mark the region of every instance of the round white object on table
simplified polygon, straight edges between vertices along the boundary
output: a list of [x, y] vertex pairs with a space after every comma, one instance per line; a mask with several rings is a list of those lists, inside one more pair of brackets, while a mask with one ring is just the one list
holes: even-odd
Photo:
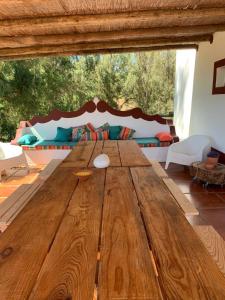
[[94, 160], [93, 163], [96, 168], [107, 168], [110, 164], [110, 160], [108, 156], [109, 155], [103, 154], [98, 155]]

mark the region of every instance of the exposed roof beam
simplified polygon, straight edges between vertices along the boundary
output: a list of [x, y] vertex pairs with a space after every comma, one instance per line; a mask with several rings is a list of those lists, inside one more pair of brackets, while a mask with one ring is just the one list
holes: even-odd
[[186, 26], [163, 28], [138, 29], [119, 31], [106, 32], [90, 33], [84, 33], [51, 35], [29, 36], [5, 37], [0, 37], [0, 48], [14, 48], [36, 46], [53, 45], [72, 44], [92, 42], [97, 42], [116, 41], [134, 39], [162, 38], [172, 38], [188, 36], [193, 36], [204, 34], [210, 34], [213, 32], [220, 30], [225, 30], [225, 24], [220, 25], [215, 25], [193, 26]]
[[139, 40], [117, 41], [106, 42], [92, 43], [83, 43], [68, 45], [62, 45], [50, 46], [46, 45], [44, 46], [40, 46], [17, 48], [11, 48], [13, 49], [8, 48], [0, 49], [0, 55], [5, 57], [10, 56], [16, 56], [49, 53], [59, 53], [68, 52], [75, 53], [81, 51], [92, 51], [102, 49], [108, 49], [137, 48], [141, 48], [155, 46], [159, 46], [175, 44], [182, 44], [193, 43], [203, 41], [208, 41], [213, 42], [213, 35], [200, 35], [202, 36], [188, 37], [166, 38], [160, 38]]
[[50, 53], [30, 54], [26, 55], [6, 56], [2, 56], [0, 53], [0, 60], [19, 60], [36, 58], [45, 57], [66, 56], [78, 55], [99, 54], [109, 54], [137, 52], [150, 51], [170, 50], [187, 49], [194, 49], [198, 50], [198, 45], [196, 44], [175, 44], [173, 45], [163, 45], [147, 47], [139, 47], [141, 48], [133, 47], [125, 48], [103, 49], [92, 50], [74, 51], [69, 51], [60, 53], [60, 52]]
[[[170, 26], [178, 26], [185, 22], [189, 25], [203, 24], [224, 24], [225, 12], [225, 8], [200, 8], [202, 9], [155, 10], [132, 12], [126, 12], [114, 14], [86, 15], [75, 15], [28, 18], [22, 19], [0, 20], [0, 36], [32, 35], [49, 34], [80, 32], [86, 32], [120, 30], [126, 29], [128, 27], [132, 24], [133, 28], [142, 28]], [[214, 22], [209, 18], [214, 17]], [[191, 22], [193, 20], [193, 24]]]

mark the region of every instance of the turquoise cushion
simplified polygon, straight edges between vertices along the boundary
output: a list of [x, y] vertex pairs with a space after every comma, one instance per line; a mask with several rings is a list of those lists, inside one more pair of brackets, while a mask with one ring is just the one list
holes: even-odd
[[71, 141], [72, 135], [72, 128], [67, 128], [57, 127], [57, 133], [55, 138], [54, 141], [65, 142]]
[[31, 134], [25, 134], [27, 135], [22, 135], [24, 136], [20, 137], [17, 143], [20, 145], [30, 145], [36, 142], [37, 141], [37, 137]]
[[120, 133], [122, 128], [122, 126], [110, 126], [109, 129], [109, 136], [110, 140], [118, 140], [119, 138]]
[[148, 137], [150, 138], [135, 138], [135, 141], [139, 144], [144, 146], [147, 145], [145, 146], [150, 145], [155, 145], [156, 147], [160, 147], [160, 142], [157, 138], [153, 137]]

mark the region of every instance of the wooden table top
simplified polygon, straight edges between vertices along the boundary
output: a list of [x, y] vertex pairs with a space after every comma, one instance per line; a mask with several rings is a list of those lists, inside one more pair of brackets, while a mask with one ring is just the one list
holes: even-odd
[[[92, 300], [97, 295], [100, 300], [121, 300], [130, 299], [134, 300], [181, 299], [225, 299], [225, 279], [170, 194], [163, 182], [156, 174], [136, 143], [131, 141], [82, 142], [74, 149], [35, 195], [6, 231], [0, 237], [0, 300], [22, 299], [37, 299]], [[74, 170], [92, 166], [94, 157], [102, 152], [108, 153], [112, 165], [106, 169], [93, 169], [94, 174], [86, 181], [78, 181], [73, 175]]]

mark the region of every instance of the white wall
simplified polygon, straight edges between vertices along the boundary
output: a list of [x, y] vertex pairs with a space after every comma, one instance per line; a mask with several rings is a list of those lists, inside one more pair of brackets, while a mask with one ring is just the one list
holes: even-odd
[[220, 151], [225, 152], [225, 94], [221, 95], [212, 95], [213, 70], [215, 61], [225, 58], [225, 32], [223, 32], [214, 34], [214, 41], [212, 45], [206, 42], [201, 43], [198, 51], [196, 57], [195, 71], [193, 93], [191, 115], [189, 134], [205, 134], [211, 136], [213, 139], [213, 146]]
[[181, 139], [185, 138], [189, 136], [189, 131], [191, 114], [192, 96], [193, 89], [194, 71], [195, 64], [196, 50], [192, 49], [186, 50], [178, 50], [176, 53], [176, 77], [175, 88], [176, 90], [174, 104], [174, 123], [176, 127], [176, 133]]

